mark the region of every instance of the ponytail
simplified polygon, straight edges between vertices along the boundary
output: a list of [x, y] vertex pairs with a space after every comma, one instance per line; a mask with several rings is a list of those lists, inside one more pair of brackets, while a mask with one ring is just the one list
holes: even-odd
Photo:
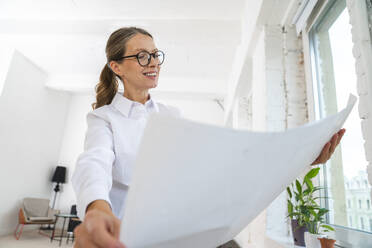
[[102, 106], [110, 104], [118, 90], [118, 83], [116, 77], [116, 76], [106, 63], [100, 75], [100, 82], [96, 85], [95, 89], [96, 93], [96, 102], [92, 104], [92, 109], [96, 109]]

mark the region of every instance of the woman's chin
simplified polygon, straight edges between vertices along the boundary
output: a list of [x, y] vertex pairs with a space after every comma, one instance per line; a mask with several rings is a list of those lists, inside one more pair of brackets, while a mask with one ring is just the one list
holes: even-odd
[[156, 82], [153, 82], [153, 83], [149, 85], [149, 89], [156, 88], [158, 84], [157, 80]]

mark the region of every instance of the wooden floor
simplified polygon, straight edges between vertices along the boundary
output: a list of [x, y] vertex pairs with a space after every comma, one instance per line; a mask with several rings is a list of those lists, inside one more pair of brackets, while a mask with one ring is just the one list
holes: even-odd
[[62, 243], [60, 247], [59, 245], [59, 241], [54, 240], [52, 243], [50, 240], [51, 239], [47, 237], [39, 234], [37, 230], [24, 230], [19, 240], [16, 240], [13, 235], [1, 236], [0, 239], [0, 247], [3, 248], [45, 248], [54, 247], [69, 248], [73, 247], [73, 245], [70, 239], [69, 244], [66, 244], [66, 238], [64, 238]]

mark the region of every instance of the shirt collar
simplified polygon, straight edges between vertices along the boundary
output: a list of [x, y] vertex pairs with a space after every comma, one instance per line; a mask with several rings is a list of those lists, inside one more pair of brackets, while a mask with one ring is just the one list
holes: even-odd
[[[111, 105], [112, 105], [120, 112], [127, 117], [129, 117], [132, 109], [133, 108], [135, 104], [140, 104], [138, 103], [133, 101], [123, 96], [122, 93], [116, 93], [112, 101]], [[159, 112], [157, 104], [154, 101], [149, 94], [150, 99], [145, 103], [145, 107], [148, 108], [154, 107], [155, 112]]]

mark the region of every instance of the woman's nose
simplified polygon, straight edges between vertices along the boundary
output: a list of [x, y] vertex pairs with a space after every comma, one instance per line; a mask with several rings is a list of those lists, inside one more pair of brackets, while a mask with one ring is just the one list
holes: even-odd
[[154, 67], [158, 65], [158, 61], [157, 57], [156, 59], [152, 56], [150, 57], [150, 61], [149, 65], [150, 67]]

